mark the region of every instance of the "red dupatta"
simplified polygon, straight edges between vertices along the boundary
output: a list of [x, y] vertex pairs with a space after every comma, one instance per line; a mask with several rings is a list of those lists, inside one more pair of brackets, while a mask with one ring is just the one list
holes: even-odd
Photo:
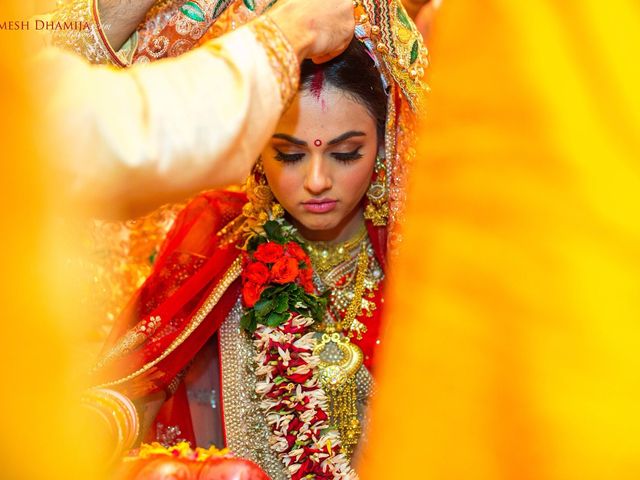
[[95, 382], [107, 387], [114, 388], [134, 399], [167, 389], [174, 379], [219, 327], [237, 298], [239, 288], [236, 279], [240, 273], [239, 252], [235, 243], [225, 244], [218, 234], [223, 227], [239, 215], [246, 200], [245, 194], [230, 192], [208, 192], [198, 196], [182, 210], [162, 247], [150, 276], [134, 296], [117, 320], [95, 371]]

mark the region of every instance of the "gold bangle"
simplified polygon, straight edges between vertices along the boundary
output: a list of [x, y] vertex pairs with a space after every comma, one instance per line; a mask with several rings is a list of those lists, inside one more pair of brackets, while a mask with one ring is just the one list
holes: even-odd
[[124, 395], [114, 390], [102, 388], [92, 388], [84, 393], [81, 399], [83, 405], [97, 413], [106, 422], [115, 441], [115, 446], [109, 462], [117, 460], [122, 454], [132, 448], [140, 432], [140, 423], [138, 414], [135, 406], [131, 400]]
[[284, 109], [285, 111], [290, 104], [298, 89], [300, 72], [300, 66], [298, 58], [293, 48], [284, 34], [268, 14], [264, 14], [249, 24], [252, 31], [265, 50], [279, 86]]

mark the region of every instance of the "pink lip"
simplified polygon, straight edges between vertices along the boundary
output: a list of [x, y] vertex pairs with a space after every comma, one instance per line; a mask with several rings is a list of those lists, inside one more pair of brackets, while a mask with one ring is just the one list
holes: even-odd
[[320, 199], [316, 200], [311, 200], [302, 203], [303, 207], [309, 212], [314, 213], [326, 213], [331, 211], [335, 208], [337, 204], [337, 200], [325, 199]]

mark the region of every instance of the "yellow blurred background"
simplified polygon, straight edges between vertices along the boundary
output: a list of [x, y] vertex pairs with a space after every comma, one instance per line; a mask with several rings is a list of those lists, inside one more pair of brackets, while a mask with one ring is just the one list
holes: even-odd
[[509, 0], [466, 1], [444, 0], [431, 35], [431, 95], [419, 161], [413, 173], [404, 250], [390, 283], [393, 288], [379, 394], [375, 400], [372, 439], [363, 471], [365, 479], [584, 480], [640, 479], [640, 89], [640, 4], [636, 1], [563, 0], [520, 2]]
[[[74, 279], [66, 263], [76, 248], [59, 233], [62, 218], [81, 213], [82, 206], [69, 207], [65, 202], [65, 187], [57, 182], [51, 166], [56, 160], [40, 147], [38, 117], [41, 106], [31, 99], [28, 80], [34, 75], [46, 75], [46, 72], [28, 70], [26, 61], [31, 53], [27, 46], [27, 32], [2, 30], [0, 34], [0, 83], [1, 193], [2, 229], [0, 247], [2, 282], [0, 286], [0, 315], [2, 326], [0, 337], [0, 380], [2, 387], [0, 398], [0, 479], [100, 479], [102, 474], [97, 467], [101, 447], [86, 424], [79, 403], [83, 375], [89, 364], [75, 354], [73, 347], [82, 336], [85, 323], [81, 313], [75, 310]], [[0, 3], [0, 20], [24, 20], [54, 2], [5, 2]]]

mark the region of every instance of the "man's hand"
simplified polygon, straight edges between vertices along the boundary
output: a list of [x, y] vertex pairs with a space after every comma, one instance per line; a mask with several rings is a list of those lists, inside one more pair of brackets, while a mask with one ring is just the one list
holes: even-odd
[[301, 60], [305, 58], [312, 58], [315, 62], [320, 63], [331, 59], [343, 52], [349, 44], [354, 34], [355, 23], [354, 16], [354, 0], [280, 0], [268, 14], [278, 26], [289, 41]]

